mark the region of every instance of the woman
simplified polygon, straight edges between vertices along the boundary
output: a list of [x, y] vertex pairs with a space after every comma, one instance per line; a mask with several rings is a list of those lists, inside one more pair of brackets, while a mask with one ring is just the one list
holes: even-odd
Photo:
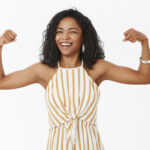
[[122, 83], [131, 84], [150, 84], [150, 53], [148, 39], [143, 33], [139, 32], [134, 29], [130, 29], [124, 32], [125, 37], [123, 41], [127, 41], [134, 42], [139, 41], [142, 46], [142, 55], [140, 59], [140, 65], [137, 71], [127, 67], [116, 65], [108, 61], [104, 60], [105, 56], [101, 41], [89, 18], [85, 16], [80, 12], [74, 9], [69, 9], [60, 12], [55, 15], [49, 23], [45, 31], [40, 62], [34, 64], [22, 70], [5, 75], [2, 64], [2, 49], [3, 45], [15, 41], [17, 35], [11, 30], [6, 30], [0, 38], [0, 89], [13, 89], [23, 87], [35, 83], [39, 83], [45, 90], [45, 95], [48, 111], [50, 129], [49, 130], [49, 136], [47, 146], [47, 150], [53, 150], [58, 149], [65, 150], [69, 149], [84, 150], [104, 150], [104, 146], [96, 124], [96, 118], [97, 106], [100, 94], [98, 87], [99, 87], [103, 80], [110, 80]]

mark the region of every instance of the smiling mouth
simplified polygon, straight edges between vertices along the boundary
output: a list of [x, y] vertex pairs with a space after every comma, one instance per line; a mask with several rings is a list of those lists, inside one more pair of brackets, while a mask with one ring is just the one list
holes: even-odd
[[65, 43], [61, 42], [60, 45], [62, 47], [71, 47], [73, 43]]

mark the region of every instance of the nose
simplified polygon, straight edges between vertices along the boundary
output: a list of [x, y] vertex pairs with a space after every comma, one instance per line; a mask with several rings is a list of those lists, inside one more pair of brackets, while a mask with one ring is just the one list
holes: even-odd
[[64, 32], [63, 36], [61, 37], [64, 39], [69, 39], [69, 33], [68, 32]]

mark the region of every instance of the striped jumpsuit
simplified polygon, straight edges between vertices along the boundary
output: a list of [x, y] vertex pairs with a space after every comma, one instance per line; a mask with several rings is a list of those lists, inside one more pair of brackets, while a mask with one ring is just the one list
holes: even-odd
[[58, 60], [58, 69], [49, 82], [47, 87], [45, 91], [45, 99], [47, 108], [49, 125], [49, 132], [47, 144], [47, 150], [104, 150], [104, 146], [96, 123], [97, 117], [97, 107], [100, 95], [99, 89], [97, 85], [94, 81], [88, 74], [83, 65], [83, 59], [81, 66], [73, 68], [62, 68], [59, 64]]

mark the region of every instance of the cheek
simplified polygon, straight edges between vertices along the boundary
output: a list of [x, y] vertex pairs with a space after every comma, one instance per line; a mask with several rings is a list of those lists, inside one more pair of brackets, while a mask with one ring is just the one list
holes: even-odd
[[56, 35], [55, 39], [56, 45], [59, 41], [59, 39]]
[[81, 43], [81, 37], [77, 36], [79, 37], [75, 36], [77, 37], [72, 37], [73, 40], [77, 43]]
[[76, 45], [80, 46], [82, 42], [81, 38], [76, 39], [76, 43], [75, 41]]

